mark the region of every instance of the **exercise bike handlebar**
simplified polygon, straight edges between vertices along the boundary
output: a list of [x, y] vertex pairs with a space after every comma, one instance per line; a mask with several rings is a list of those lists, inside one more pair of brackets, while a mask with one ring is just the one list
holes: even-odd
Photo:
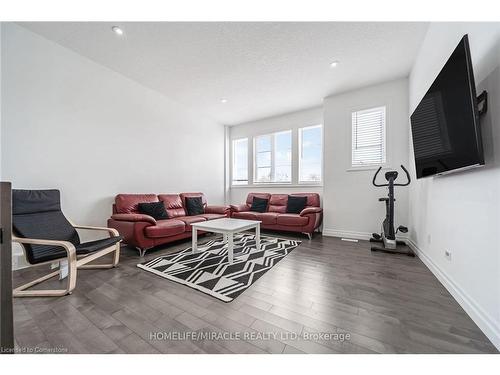
[[372, 183], [374, 186], [379, 187], [388, 186], [388, 184], [378, 184], [376, 183], [376, 179], [378, 175], [382, 168], [382, 166], [380, 166], [376, 172], [373, 178]]
[[407, 182], [403, 184], [396, 184], [395, 182], [394, 186], [408, 186], [410, 184], [411, 180], [408, 170], [402, 165], [401, 166], [401, 167], [405, 173], [407, 178]]
[[[395, 183], [392, 185], [397, 186], [406, 186], [410, 184], [411, 180], [408, 170], [402, 165], [401, 166], [401, 167], [405, 173], [407, 178], [407, 182], [403, 184], [399, 184]], [[378, 184], [376, 183], [376, 179], [378, 175], [382, 168], [380, 165], [373, 178], [372, 183], [372, 184], [377, 187], [385, 187], [390, 185], [388, 184]]]

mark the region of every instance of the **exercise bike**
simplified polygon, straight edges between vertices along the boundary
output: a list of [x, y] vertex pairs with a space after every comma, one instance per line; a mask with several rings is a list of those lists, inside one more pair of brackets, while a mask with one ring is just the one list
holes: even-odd
[[395, 182], [398, 177], [398, 171], [389, 171], [385, 173], [385, 178], [388, 183], [384, 184], [377, 184], [376, 179], [382, 168], [380, 166], [373, 177], [372, 184], [376, 187], [388, 187], [388, 197], [380, 198], [378, 201], [385, 202], [386, 212], [386, 216], [382, 224], [381, 234], [373, 233], [370, 242], [374, 242], [381, 243], [383, 247], [377, 246], [372, 246], [370, 251], [377, 251], [389, 253], [394, 253], [405, 254], [414, 257], [415, 255], [412, 250], [407, 247], [405, 242], [396, 239], [397, 232], [408, 233], [408, 228], [401, 225], [395, 230], [394, 225], [394, 204], [395, 200], [394, 195], [394, 186], [408, 186], [411, 181], [409, 173], [405, 167], [402, 164], [401, 167], [405, 173], [408, 181], [404, 184], [396, 183]]

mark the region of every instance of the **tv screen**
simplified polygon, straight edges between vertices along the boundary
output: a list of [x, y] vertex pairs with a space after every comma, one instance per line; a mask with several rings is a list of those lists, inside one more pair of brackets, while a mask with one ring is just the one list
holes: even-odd
[[484, 160], [475, 86], [467, 34], [460, 42], [419, 104], [411, 116], [411, 125], [417, 178], [425, 177], [480, 165], [484, 165]]

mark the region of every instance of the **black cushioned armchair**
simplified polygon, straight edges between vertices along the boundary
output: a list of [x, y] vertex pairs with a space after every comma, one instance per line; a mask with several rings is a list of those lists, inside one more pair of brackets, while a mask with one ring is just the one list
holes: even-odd
[[[60, 271], [56, 271], [14, 289], [13, 293], [14, 297], [55, 296], [70, 294], [76, 285], [77, 269], [113, 268], [118, 265], [120, 253], [120, 243], [122, 239], [117, 230], [110, 228], [74, 225], [66, 218], [61, 210], [59, 190], [12, 190], [12, 210], [13, 242], [21, 243], [27, 260], [32, 265], [37, 265], [67, 260], [68, 264], [68, 277], [66, 289], [50, 290], [25, 290], [31, 287], [58, 275]], [[82, 243], [76, 229], [105, 231], [109, 234], [108, 238]], [[87, 264], [95, 260], [112, 252], [112, 262], [107, 264]]]

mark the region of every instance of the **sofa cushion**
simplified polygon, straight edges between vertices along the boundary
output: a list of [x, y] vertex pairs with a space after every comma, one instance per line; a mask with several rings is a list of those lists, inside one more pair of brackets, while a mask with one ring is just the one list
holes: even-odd
[[202, 199], [202, 201], [204, 208], [207, 204], [207, 200], [205, 195], [201, 192], [192, 192], [190, 193], [180, 193], [180, 198], [181, 196], [183, 206], [186, 207], [186, 203], [185, 201], [187, 197], [201, 197]]
[[249, 208], [252, 204], [254, 196], [255, 197], [266, 199], [269, 199], [271, 195], [272, 194], [266, 193], [249, 193], [247, 196], [246, 203], [248, 206]]
[[159, 202], [157, 194], [118, 194], [115, 198], [116, 213], [139, 213], [138, 208], [138, 204], [144, 202]]
[[180, 194], [158, 194], [158, 199], [164, 203], [169, 218], [174, 218], [180, 216], [185, 216], [186, 214]]
[[200, 215], [204, 213], [204, 209], [201, 195], [197, 197], [186, 197], [185, 200], [185, 206], [187, 213], [189, 216], [193, 216]]
[[208, 213], [204, 213], [206, 214], [198, 215], [203, 217], [207, 220], [212, 220], [222, 218], [226, 218], [226, 215], [222, 214]]
[[148, 226], [144, 229], [146, 237], [155, 238], [172, 236], [183, 233], [185, 230], [185, 223], [182, 221], [174, 219], [168, 219], [166, 220], [159, 220], [156, 225], [152, 226]]
[[252, 203], [251, 208], [250, 206], [250, 211], [262, 213], [267, 211], [267, 208], [269, 200], [264, 198], [254, 197]]
[[308, 224], [309, 218], [306, 216], [301, 216], [297, 214], [279, 214], [277, 217], [277, 223], [278, 225], [299, 226], [303, 226]]
[[250, 208], [247, 204], [242, 204], [238, 205], [230, 205], [231, 212], [240, 212], [249, 211], [249, 207]]
[[307, 203], [307, 197], [303, 196], [296, 196], [290, 195], [288, 198], [286, 209], [286, 213], [290, 213], [299, 214], [305, 207]]
[[303, 196], [307, 197], [307, 200], [306, 207], [312, 206], [310, 207], [320, 207], [320, 197], [318, 193], [294, 193], [289, 195], [294, 196]]
[[192, 230], [191, 224], [193, 223], [202, 222], [206, 221], [207, 219], [200, 215], [196, 215], [198, 216], [188, 216], [176, 217], [176, 220], [179, 220], [184, 222], [186, 226], [184, 231], [188, 231]]
[[250, 220], [257, 220], [257, 213], [255, 212], [245, 211], [243, 212], [234, 212], [232, 215], [233, 218], [243, 219]]
[[288, 198], [288, 194], [273, 194], [270, 196], [269, 205], [269, 212], [273, 212], [284, 213], [286, 212], [286, 207]]
[[277, 217], [279, 214], [280, 213], [272, 212], [266, 212], [262, 213], [257, 213], [256, 216], [256, 220], [258, 220], [262, 221], [262, 224], [265, 225], [272, 225], [277, 224]]
[[138, 204], [138, 209], [141, 214], [149, 215], [150, 216], [157, 220], [163, 220], [168, 219], [168, 215], [165, 209], [164, 203], [162, 202], [155, 202], [145, 203], [143, 202]]
[[228, 216], [230, 215], [231, 207], [228, 205], [206, 205], [204, 208], [204, 213], [209, 214], [219, 214]]

